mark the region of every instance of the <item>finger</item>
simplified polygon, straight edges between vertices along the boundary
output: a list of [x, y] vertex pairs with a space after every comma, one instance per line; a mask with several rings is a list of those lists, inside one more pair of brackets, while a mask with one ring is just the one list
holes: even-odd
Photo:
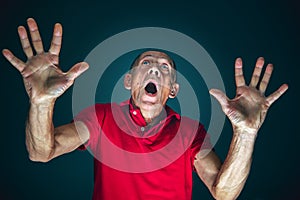
[[243, 74], [242, 64], [242, 60], [241, 58], [237, 58], [235, 62], [235, 77], [236, 85], [237, 87], [244, 86], [245, 84], [245, 82]]
[[228, 104], [228, 99], [226, 95], [220, 90], [216, 89], [212, 89], [208, 92], [217, 99], [224, 111], [225, 106], [226, 108]]
[[61, 47], [62, 35], [62, 28], [61, 24], [57, 23], [54, 27], [53, 36], [51, 44], [49, 51], [50, 53], [58, 56], [60, 52]]
[[89, 65], [85, 62], [80, 62], [82, 63], [78, 63], [71, 68], [67, 73], [67, 75], [69, 78], [69, 79], [73, 80], [75, 79], [85, 71], [88, 69]]
[[267, 87], [271, 76], [273, 70], [273, 66], [272, 64], [268, 64], [264, 74], [263, 79], [262, 79], [260, 84], [259, 89], [262, 93], [265, 93]]
[[280, 88], [269, 96], [267, 97], [266, 101], [268, 102], [268, 106], [270, 106], [283, 94], [287, 91], [288, 87], [288, 85], [287, 84], [283, 84]]
[[4, 49], [2, 52], [4, 56], [17, 70], [21, 72], [23, 71], [25, 67], [25, 63], [13, 55], [13, 53], [7, 49]]
[[34, 19], [33, 18], [29, 18], [27, 21], [28, 26], [29, 28], [32, 41], [32, 43], [37, 54], [40, 54], [44, 52], [42, 41], [40, 35], [37, 24], [36, 23]]
[[265, 58], [261, 57], [259, 58], [258, 58], [255, 66], [253, 74], [251, 79], [250, 86], [255, 87], [256, 87], [259, 81], [262, 69], [264, 65], [264, 59]]
[[31, 58], [33, 56], [33, 52], [29, 41], [26, 29], [22, 26], [19, 26], [18, 28], [18, 32], [22, 47], [24, 52], [27, 57], [27, 58]]

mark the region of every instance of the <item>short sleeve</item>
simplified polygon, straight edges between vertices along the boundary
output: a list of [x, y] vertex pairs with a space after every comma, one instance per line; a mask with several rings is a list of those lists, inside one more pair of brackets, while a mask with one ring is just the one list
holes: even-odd
[[87, 148], [91, 148], [97, 143], [98, 137], [99, 137], [101, 128], [100, 123], [105, 115], [105, 106], [104, 106], [100, 104], [95, 104], [95, 105], [88, 107], [80, 112], [79, 114], [74, 117], [74, 122], [79, 121], [83, 122], [87, 127], [89, 131], [89, 139], [86, 144], [85, 144], [78, 148], [81, 150], [85, 150]]
[[194, 159], [197, 153], [201, 150], [207, 149], [212, 150], [213, 148], [212, 144], [211, 143], [209, 134], [206, 131], [203, 125], [199, 123], [199, 126], [195, 137], [191, 145], [190, 151], [191, 153], [191, 161], [193, 166]]

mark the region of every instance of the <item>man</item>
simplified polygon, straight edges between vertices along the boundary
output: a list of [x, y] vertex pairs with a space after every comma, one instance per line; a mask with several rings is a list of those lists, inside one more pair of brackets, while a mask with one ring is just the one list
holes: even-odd
[[[264, 58], [258, 58], [249, 87], [245, 83], [242, 68], [242, 61], [239, 57], [235, 62], [235, 78], [237, 89], [236, 97], [230, 101], [221, 90], [213, 89], [209, 91], [220, 103], [224, 112], [232, 123], [233, 135], [228, 154], [223, 164], [211, 148], [209, 141], [205, 140], [206, 133], [202, 125], [185, 117], [181, 117], [165, 104], [169, 98], [175, 98], [179, 90], [179, 85], [176, 81], [175, 65], [172, 59], [163, 52], [155, 51], [147, 51], [140, 55], [135, 61], [130, 72], [125, 76], [124, 83], [125, 88], [131, 90], [131, 99], [119, 105], [115, 104], [98, 104], [86, 109], [76, 116], [73, 122], [59, 127], [54, 127], [52, 122], [53, 110], [56, 99], [70, 87], [78, 76], [88, 69], [88, 64], [83, 62], [75, 65], [66, 73], [62, 72], [58, 67], [59, 54], [61, 46], [62, 28], [61, 24], [55, 24], [52, 42], [48, 53], [44, 51], [36, 22], [31, 17], [27, 22], [30, 32], [32, 44], [36, 53], [35, 56], [24, 26], [19, 26], [18, 31], [23, 49], [28, 59], [26, 63], [18, 59], [7, 49], [3, 50], [3, 54], [10, 63], [19, 70], [23, 77], [25, 87], [30, 99], [30, 105], [29, 114], [26, 126], [26, 144], [30, 159], [34, 161], [46, 162], [58, 156], [72, 151], [85, 145], [91, 149], [95, 157], [95, 179], [93, 199], [191, 199], [191, 190], [192, 184], [191, 175], [194, 168], [215, 199], [236, 199], [240, 193], [249, 174], [254, 144], [269, 107], [289, 88], [285, 83], [275, 92], [268, 97], [264, 96], [273, 68], [272, 64], [268, 64], [262, 79], [259, 84], [261, 72], [264, 65]], [[108, 150], [105, 142], [105, 138], [128, 152], [141, 153], [151, 153], [171, 143], [178, 134], [181, 135], [175, 148], [162, 152], [162, 161], [166, 155], [171, 155], [179, 149], [184, 151], [167, 165], [157, 167], [161, 160], [152, 160], [146, 157], [141, 164], [129, 159], [124, 169], [116, 169], [100, 160], [115, 155], [107, 155]], [[154, 168], [142, 172], [130, 171], [130, 167], [145, 167], [149, 165]], [[116, 159], [112, 158], [112, 162], [126, 161], [129, 155], [122, 155]], [[167, 162], [172, 159], [167, 157]]]

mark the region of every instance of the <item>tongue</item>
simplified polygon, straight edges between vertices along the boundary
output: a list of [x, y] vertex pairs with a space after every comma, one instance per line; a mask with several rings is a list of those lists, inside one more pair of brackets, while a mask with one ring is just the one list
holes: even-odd
[[152, 94], [156, 94], [157, 90], [156, 85], [153, 83], [151, 82], [147, 84], [145, 88], [146, 92]]

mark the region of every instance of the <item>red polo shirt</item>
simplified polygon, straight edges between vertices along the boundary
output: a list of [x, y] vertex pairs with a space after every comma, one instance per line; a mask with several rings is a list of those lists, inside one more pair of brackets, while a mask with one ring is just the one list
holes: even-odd
[[75, 121], [83, 121], [88, 128], [90, 133], [90, 138], [85, 147], [87, 147], [94, 157], [94, 187], [93, 200], [100, 200], [172, 200], [176, 199], [185, 200], [190, 200], [192, 192], [192, 174], [194, 157], [200, 149], [211, 149], [209, 138], [203, 126], [198, 122], [186, 117], [182, 117], [167, 106], [159, 118], [156, 124], [151, 126], [147, 125], [142, 116], [139, 109], [134, 107], [129, 100], [118, 105], [114, 103], [110, 104], [97, 104], [84, 110], [75, 117]]

